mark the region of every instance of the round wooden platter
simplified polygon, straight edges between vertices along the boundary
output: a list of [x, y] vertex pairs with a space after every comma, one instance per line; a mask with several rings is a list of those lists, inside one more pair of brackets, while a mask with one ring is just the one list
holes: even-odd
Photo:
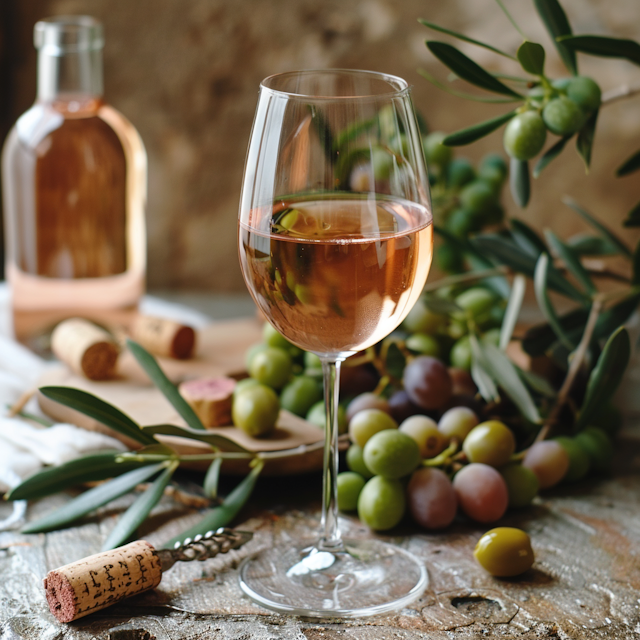
[[[92, 394], [117, 407], [141, 425], [167, 424], [186, 425], [173, 407], [153, 385], [130, 353], [126, 352], [120, 356], [117, 379], [98, 383], [79, 376], [62, 365], [49, 370], [40, 378], [38, 386], [63, 386], [77, 388]], [[188, 379], [211, 376], [241, 376], [244, 370], [244, 359], [246, 351], [250, 346], [261, 341], [261, 323], [254, 319], [240, 319], [213, 324], [198, 332], [198, 344], [195, 358], [181, 361], [162, 358], [157, 359], [166, 375], [176, 384]], [[268, 438], [252, 438], [234, 426], [217, 427], [208, 431], [223, 435], [252, 452], [290, 452], [292, 454], [266, 461], [264, 473], [271, 475], [289, 475], [317, 470], [322, 467], [322, 442], [324, 435], [322, 430], [289, 412], [282, 410], [274, 433]], [[101, 432], [116, 437], [132, 448], [138, 448], [139, 444], [120, 435], [96, 420], [38, 394], [39, 403], [43, 411], [54, 420], [73, 424], [89, 430]], [[205, 443], [174, 436], [156, 436], [182, 455], [207, 453], [212, 449]], [[245, 460], [224, 461], [223, 469], [225, 473], [246, 473], [248, 466]], [[192, 468], [205, 471], [210, 462], [190, 463]]]

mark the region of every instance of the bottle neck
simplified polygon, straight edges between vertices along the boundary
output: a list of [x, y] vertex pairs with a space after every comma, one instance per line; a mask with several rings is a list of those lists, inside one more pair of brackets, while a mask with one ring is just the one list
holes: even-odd
[[51, 102], [55, 100], [66, 100], [74, 98], [99, 98], [103, 95], [102, 49], [95, 49], [52, 53], [46, 46], [38, 51], [38, 82], [37, 97], [39, 102]]

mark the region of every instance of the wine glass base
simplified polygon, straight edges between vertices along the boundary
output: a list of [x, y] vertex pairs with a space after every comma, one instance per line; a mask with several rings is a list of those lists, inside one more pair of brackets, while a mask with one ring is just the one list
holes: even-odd
[[245, 560], [240, 567], [240, 587], [254, 602], [274, 611], [311, 618], [352, 618], [374, 615], [402, 608], [420, 596], [427, 586], [428, 578], [425, 564], [410, 553], [398, 547], [376, 540], [361, 540], [345, 539], [339, 551], [328, 551], [315, 545], [267, 549]]

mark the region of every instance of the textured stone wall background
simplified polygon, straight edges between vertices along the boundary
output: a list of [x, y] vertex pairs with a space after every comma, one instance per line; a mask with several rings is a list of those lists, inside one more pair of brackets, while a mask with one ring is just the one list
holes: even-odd
[[[433, 129], [452, 131], [501, 112], [502, 106], [464, 102], [435, 89], [415, 72], [421, 66], [442, 78], [447, 74], [426, 50], [423, 39], [433, 35], [415, 21], [419, 16], [514, 52], [521, 39], [492, 0], [138, 0], [16, 0], [3, 4], [0, 64], [2, 134], [33, 99], [35, 92], [35, 53], [31, 44], [33, 23], [44, 16], [67, 13], [89, 13], [104, 21], [106, 31], [105, 70], [107, 99], [137, 125], [149, 153], [149, 285], [153, 287], [230, 291], [243, 289], [235, 245], [237, 205], [244, 159], [260, 79], [272, 73], [299, 68], [340, 67], [373, 69], [403, 76], [415, 85], [414, 101]], [[638, 174], [619, 181], [612, 176], [616, 165], [640, 146], [640, 96], [608, 106], [599, 121], [592, 171], [588, 177], [572, 148], [534, 186], [533, 198], [526, 212], [519, 212], [505, 195], [508, 213], [524, 217], [540, 228], [551, 226], [563, 236], [582, 230], [582, 224], [559, 200], [564, 193], [571, 194], [603, 218], [617, 224], [640, 197]], [[605, 33], [640, 39], [640, 3], [636, 0], [562, 0], [576, 33]], [[605, 91], [623, 83], [640, 85], [640, 68], [629, 63], [580, 56], [581, 72], [597, 77]], [[549, 42], [530, 0], [507, 0], [507, 4], [531, 40]], [[510, 62], [477, 47], [462, 47], [478, 61], [507, 72], [516, 70]], [[501, 147], [500, 132], [460, 152], [474, 158]], [[566, 74], [551, 48], [547, 68], [549, 75]]]

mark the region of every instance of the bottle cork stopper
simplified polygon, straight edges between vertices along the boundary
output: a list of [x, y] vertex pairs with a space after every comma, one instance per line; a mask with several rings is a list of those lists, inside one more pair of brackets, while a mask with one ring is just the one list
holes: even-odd
[[187, 359], [193, 357], [196, 341], [196, 333], [193, 328], [172, 320], [149, 316], [139, 315], [134, 320], [131, 327], [131, 337], [148, 351], [157, 356], [179, 359]]
[[237, 383], [234, 379], [222, 377], [203, 378], [186, 381], [181, 383], [178, 388], [179, 392], [182, 396], [193, 409], [205, 427], [209, 429], [214, 427], [232, 425], [232, 407], [233, 393]]
[[75, 372], [93, 380], [105, 380], [113, 377], [120, 349], [109, 333], [89, 321], [79, 318], [73, 318], [62, 322], [55, 328], [52, 334], [52, 349], [55, 355]]
[[44, 579], [44, 586], [47, 600], [51, 613], [61, 622], [70, 622], [107, 607], [120, 600], [156, 587], [160, 583], [162, 575], [161, 562], [152, 546], [145, 541], [137, 541], [107, 552], [99, 553], [49, 572]]

